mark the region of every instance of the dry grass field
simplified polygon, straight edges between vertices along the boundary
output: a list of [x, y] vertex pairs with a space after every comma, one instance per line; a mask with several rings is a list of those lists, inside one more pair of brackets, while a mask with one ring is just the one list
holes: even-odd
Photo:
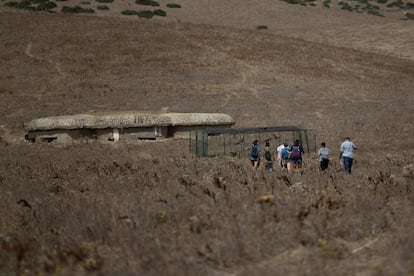
[[[158, 7], [142, 7], [132, 1], [116, 0], [108, 3], [69, 0], [56, 2], [57, 6], [48, 12], [37, 12], [6, 6], [7, 0], [0, 3], [0, 275], [414, 275], [414, 94], [414, 21], [409, 19], [411, 3], [405, 2], [405, 9], [373, 1], [383, 16], [341, 9], [342, 2], [305, 2], [297, 5], [275, 0], [223, 1], [212, 0], [160, 2]], [[326, 173], [320, 173], [315, 155], [307, 154], [303, 170], [291, 173], [252, 171], [248, 160], [228, 157], [198, 158], [189, 152], [187, 140], [119, 142], [115, 144], [81, 143], [62, 145], [51, 143], [26, 143], [23, 124], [37, 117], [83, 113], [161, 109], [173, 112], [220, 112], [230, 114], [238, 127], [294, 125], [314, 130], [319, 142], [325, 141], [332, 152], [332, 164]], [[339, 144], [349, 135], [358, 147], [352, 175], [345, 175], [339, 163]], [[156, 9], [166, 10], [166, 15], [149, 18], [121, 14], [124, 10]], [[64, 13], [61, 8], [77, 6], [95, 10], [87, 14]], [[169, 8], [167, 4], [179, 4], [181, 8]], [[282, 141], [272, 140], [273, 148]]]

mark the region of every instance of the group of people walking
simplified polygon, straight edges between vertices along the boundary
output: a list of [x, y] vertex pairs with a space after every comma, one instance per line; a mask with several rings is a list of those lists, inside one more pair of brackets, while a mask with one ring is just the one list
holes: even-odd
[[[294, 169], [302, 169], [304, 150], [299, 140], [297, 140], [290, 146], [285, 142], [276, 148], [276, 153], [272, 154], [270, 143], [267, 141], [263, 150], [258, 140], [254, 140], [252, 144], [248, 147], [249, 153], [249, 159], [252, 165], [253, 169], [258, 169], [262, 161], [261, 156], [265, 156], [263, 161], [266, 171], [273, 171], [273, 161], [277, 161], [278, 166], [283, 170], [291, 171]], [[344, 167], [344, 171], [348, 174], [351, 174], [353, 161], [353, 150], [358, 149], [348, 136], [340, 147], [340, 153], [339, 158]], [[322, 142], [319, 151], [318, 149], [319, 166], [322, 172], [328, 168], [330, 160], [330, 151], [327, 147], [325, 142]]]

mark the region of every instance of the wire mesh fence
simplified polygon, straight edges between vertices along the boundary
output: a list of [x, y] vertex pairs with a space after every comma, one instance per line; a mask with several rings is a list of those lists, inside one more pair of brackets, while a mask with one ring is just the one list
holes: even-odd
[[316, 133], [312, 130], [299, 128], [292, 126], [283, 126], [281, 127], [270, 127], [242, 128], [212, 129], [191, 131], [189, 142], [190, 151], [196, 155], [205, 157], [210, 156], [227, 155], [235, 157], [240, 157], [245, 156], [245, 151], [252, 143], [256, 138], [262, 146], [267, 142], [269, 142], [271, 149], [275, 150], [280, 144], [285, 143], [291, 145], [298, 139], [306, 153], [316, 152], [317, 148], [316, 141]]

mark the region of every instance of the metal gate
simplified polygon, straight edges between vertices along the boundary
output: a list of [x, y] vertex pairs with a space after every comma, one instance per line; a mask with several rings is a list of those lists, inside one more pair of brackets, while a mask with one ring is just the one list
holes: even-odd
[[312, 152], [316, 152], [316, 135], [313, 130], [299, 128], [294, 126], [278, 126], [274, 127], [239, 128], [208, 129], [204, 130], [195, 130], [190, 132], [189, 147], [191, 152], [198, 156], [202, 157], [224, 155], [236, 157], [242, 157], [249, 146], [256, 138], [262, 146], [268, 141], [270, 143], [271, 149], [275, 149], [281, 144], [285, 142], [292, 145], [296, 139], [300, 140], [302, 146], [307, 153]]

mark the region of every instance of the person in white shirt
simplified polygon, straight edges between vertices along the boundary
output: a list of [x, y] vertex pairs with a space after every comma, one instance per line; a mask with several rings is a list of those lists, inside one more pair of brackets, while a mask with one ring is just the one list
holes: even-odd
[[285, 148], [289, 148], [288, 145], [288, 143], [284, 142], [286, 143], [284, 143], [277, 147], [277, 159], [278, 163], [282, 169], [283, 169], [285, 165], [283, 163], [282, 152]]
[[324, 171], [328, 168], [329, 163], [329, 159], [330, 151], [326, 146], [326, 144], [327, 143], [323, 142], [321, 143], [321, 147], [318, 152], [319, 157], [320, 165], [321, 170]]
[[345, 173], [350, 174], [351, 174], [352, 167], [353, 161], [353, 150], [356, 150], [357, 148], [353, 142], [351, 141], [349, 137], [347, 137], [340, 147], [340, 154], [339, 158], [341, 159], [342, 157]]

